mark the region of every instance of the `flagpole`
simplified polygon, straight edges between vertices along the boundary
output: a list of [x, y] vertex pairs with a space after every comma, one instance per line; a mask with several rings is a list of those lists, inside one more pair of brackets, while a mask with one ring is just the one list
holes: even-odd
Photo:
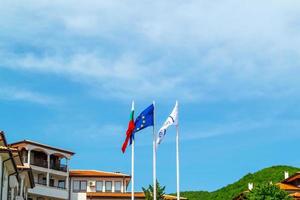
[[131, 181], [131, 200], [134, 200], [134, 148], [135, 142], [133, 138], [132, 145], [131, 144], [132, 148], [132, 164], [131, 162], [132, 167], [131, 172], [132, 176]]
[[[132, 146], [131, 144], [132, 150], [132, 154], [131, 158], [132, 156], [131, 165], [131, 175], [132, 173], [131, 182], [131, 200], [134, 200], [134, 155], [135, 141], [133, 137], [132, 142]], [[132, 101], [132, 109], [134, 109], [134, 101]]]
[[[179, 170], [179, 129], [178, 125], [179, 126], [177, 122], [176, 129], [176, 169], [177, 185], [177, 200], [180, 200], [180, 185]], [[178, 109], [178, 114], [179, 112], [179, 108]], [[179, 107], [179, 105], [177, 106]]]
[[157, 180], [156, 175], [156, 141], [155, 124], [155, 101], [153, 101], [153, 105], [154, 109], [153, 114], [153, 200], [156, 200], [157, 199], [156, 195], [157, 191], [155, 190], [157, 190], [156, 185], [156, 178]]

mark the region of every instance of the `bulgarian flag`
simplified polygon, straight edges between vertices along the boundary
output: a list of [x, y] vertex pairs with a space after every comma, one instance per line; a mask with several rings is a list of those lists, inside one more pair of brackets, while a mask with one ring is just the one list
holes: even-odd
[[122, 146], [122, 152], [124, 153], [128, 145], [128, 143], [131, 138], [135, 128], [134, 117], [134, 102], [132, 102], [132, 107], [130, 115], [130, 120], [128, 124], [128, 127], [126, 133], [126, 138]]

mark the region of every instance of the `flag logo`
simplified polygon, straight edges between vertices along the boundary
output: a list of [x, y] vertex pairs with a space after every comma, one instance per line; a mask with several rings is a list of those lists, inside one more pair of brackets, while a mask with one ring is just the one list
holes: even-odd
[[174, 125], [178, 126], [178, 103], [176, 100], [176, 103], [171, 113], [168, 117], [166, 121], [165, 121], [163, 125], [160, 129], [158, 133], [158, 137], [156, 141], [157, 144], [160, 144], [161, 143], [163, 139], [166, 134], [166, 132], [169, 126]]

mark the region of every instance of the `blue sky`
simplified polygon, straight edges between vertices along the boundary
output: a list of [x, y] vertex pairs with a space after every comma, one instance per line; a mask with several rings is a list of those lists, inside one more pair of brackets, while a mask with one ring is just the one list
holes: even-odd
[[[123, 155], [120, 151], [128, 121], [132, 98], [136, 103], [137, 113], [156, 100], [158, 129], [173, 108], [176, 98], [180, 103], [181, 161], [181, 190], [214, 190], [232, 182], [249, 172], [253, 172], [267, 166], [282, 164], [300, 166], [300, 161], [297, 157], [300, 135], [299, 110], [300, 72], [300, 26], [299, 1], [240, 1], [236, 0], [192, 1], [136, 1], [132, 0], [98, 1], [45, 1], [28, 0], [24, 3], [2, 0], [0, 4], [0, 94], [1, 128], [6, 132], [9, 142], [29, 139], [72, 150], [76, 152], [71, 164], [74, 169], [95, 169], [130, 173], [130, 151]], [[175, 129], [171, 128], [158, 151], [158, 177], [160, 182], [167, 187], [167, 192], [175, 192]], [[151, 129], [138, 133], [136, 144], [136, 183], [138, 189], [152, 182], [151, 177], [152, 164]]]

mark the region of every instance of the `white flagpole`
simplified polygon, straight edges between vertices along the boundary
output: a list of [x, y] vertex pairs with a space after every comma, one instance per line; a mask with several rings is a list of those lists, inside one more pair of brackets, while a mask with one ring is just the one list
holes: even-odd
[[156, 175], [156, 141], [155, 124], [155, 101], [153, 101], [154, 110], [153, 113], [153, 200], [156, 200], [157, 199], [156, 195], [157, 191], [155, 190], [157, 190], [156, 185], [156, 178], [157, 180]]
[[[180, 185], [179, 170], [179, 128], [178, 126], [179, 122], [177, 122], [176, 129], [176, 168], [177, 184], [177, 200], [180, 200]], [[179, 108], [178, 109], [178, 119], [179, 117]], [[179, 107], [179, 105], [177, 106]]]
[[[134, 200], [134, 151], [135, 141], [133, 138], [132, 142], [132, 146], [131, 144], [132, 150], [132, 154], [131, 158], [132, 156], [131, 165], [131, 175], [132, 173], [131, 182], [131, 200]], [[132, 101], [132, 108], [134, 111], [134, 101]]]
[[134, 148], [135, 142], [133, 139], [132, 144], [132, 164], [131, 162], [132, 166], [132, 170], [131, 175], [132, 173], [131, 184], [131, 200], [134, 200]]

